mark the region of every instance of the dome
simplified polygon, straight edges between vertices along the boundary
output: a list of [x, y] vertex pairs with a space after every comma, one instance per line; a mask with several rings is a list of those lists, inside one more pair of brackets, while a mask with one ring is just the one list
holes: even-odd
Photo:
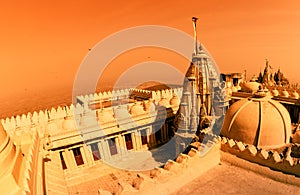
[[97, 112], [98, 120], [101, 123], [110, 122], [115, 120], [112, 109], [106, 109], [104, 108]]
[[143, 107], [140, 103], [136, 102], [130, 109], [130, 114], [135, 116], [138, 115], [144, 114], [145, 112]]
[[171, 98], [170, 103], [170, 105], [175, 106], [179, 106], [180, 102], [179, 98], [175, 95]]
[[237, 86], [236, 88], [234, 85], [231, 89], [232, 92], [238, 92]]
[[80, 126], [91, 126], [98, 125], [98, 121], [96, 111], [94, 110], [87, 110], [89, 109], [85, 110], [82, 116], [81, 117]]
[[271, 93], [272, 96], [278, 96], [279, 94], [278, 90], [276, 88], [272, 90]]
[[58, 133], [59, 130], [56, 123], [53, 122], [53, 120], [50, 120], [48, 123], [47, 127], [47, 131], [48, 131], [50, 135], [54, 135], [54, 134]]
[[144, 109], [146, 112], [155, 111], [155, 107], [156, 107], [152, 99], [147, 102], [144, 102]]
[[260, 84], [260, 83], [253, 81], [249, 81], [251, 82], [241, 83], [241, 90], [245, 92], [252, 93], [256, 92], [257, 91], [258, 91]]
[[[231, 106], [226, 113], [224, 123], [221, 132], [222, 135], [235, 140], [245, 142], [243, 143], [254, 145], [260, 148], [276, 148], [284, 145], [289, 143], [290, 138], [291, 134], [291, 120], [288, 112], [284, 106], [268, 97], [260, 97], [254, 96], [251, 98], [246, 98], [238, 101]], [[262, 95], [263, 92], [259, 94]]]
[[62, 124], [62, 128], [65, 130], [72, 130], [76, 129], [76, 125], [73, 117], [69, 116], [66, 116]]
[[285, 88], [281, 93], [282, 96], [288, 98], [289, 96], [289, 94], [286, 90]]
[[295, 91], [291, 94], [291, 98], [298, 99], [299, 99], [299, 94]]
[[127, 106], [128, 105], [121, 105], [119, 106], [115, 108], [114, 108], [113, 112], [114, 111], [115, 118], [118, 120], [132, 119], [131, 118], [131, 117], [128, 111]]
[[166, 98], [162, 98], [158, 103], [160, 107], [161, 106], [168, 108], [170, 105]]

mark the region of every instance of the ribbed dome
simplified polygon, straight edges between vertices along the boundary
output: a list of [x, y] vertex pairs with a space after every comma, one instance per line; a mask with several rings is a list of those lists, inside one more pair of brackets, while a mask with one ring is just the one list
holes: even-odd
[[235, 140], [254, 145], [260, 148], [274, 148], [282, 146], [288, 143], [291, 135], [291, 120], [288, 112], [284, 106], [277, 102], [267, 97], [254, 97], [253, 98], [243, 99], [233, 104], [226, 113], [224, 123], [221, 132], [222, 135]]
[[251, 82], [242, 83], [241, 86], [241, 90], [245, 92], [252, 93], [258, 91], [260, 84], [260, 83], [253, 81], [249, 81]]

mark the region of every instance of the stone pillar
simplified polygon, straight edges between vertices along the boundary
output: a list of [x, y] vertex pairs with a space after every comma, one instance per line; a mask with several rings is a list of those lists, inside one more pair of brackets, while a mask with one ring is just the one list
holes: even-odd
[[101, 141], [97, 143], [101, 158], [101, 159], [105, 159], [106, 157], [105, 156], [105, 152], [104, 152], [102, 144], [103, 140], [101, 140]]
[[83, 147], [83, 151], [85, 154], [85, 155], [87, 162], [88, 165], [93, 165], [94, 163], [93, 155], [92, 154], [91, 147], [84, 144]]
[[137, 150], [137, 148], [138, 150], [136, 141], [135, 136], [135, 132], [131, 132], [133, 133], [130, 133], [132, 141], [133, 146], [133, 150]]
[[125, 154], [128, 153], [128, 152], [125, 139], [124, 135], [121, 135], [122, 146], [123, 144]]
[[155, 134], [151, 134], [150, 137], [151, 142], [151, 146], [157, 145], [156, 144], [156, 139]]
[[154, 133], [153, 135], [153, 129], [152, 125], [150, 125], [148, 130], [146, 131], [148, 132], [147, 135], [148, 143], [150, 148], [153, 144], [153, 137]]
[[139, 149], [142, 149], [142, 143], [141, 136], [141, 132], [139, 131], [137, 131], [137, 139], [139, 143]]
[[125, 144], [124, 136], [120, 134], [118, 136], [120, 151], [120, 155], [123, 156], [127, 153], [126, 142]]
[[140, 131], [138, 131], [138, 130], [134, 132], [133, 135], [135, 138], [136, 144], [136, 148], [137, 150], [141, 150], [142, 146], [141, 140], [141, 136]]
[[88, 161], [84, 150], [83, 146], [81, 146], [79, 147], [80, 151], [84, 164], [84, 165], [88, 165]]
[[99, 144], [98, 145], [100, 150], [101, 147], [100, 153], [103, 154], [103, 159], [107, 160], [111, 158], [109, 146], [107, 140], [101, 140]]
[[120, 158], [122, 155], [120, 144], [119, 139], [118, 137], [113, 138], [115, 139], [115, 143], [117, 150], [117, 155], [114, 155], [113, 158]]
[[150, 129], [149, 126], [146, 130], [147, 142], [149, 146], [149, 139], [150, 131], [149, 133]]
[[63, 153], [62, 152], [67, 168], [71, 170], [72, 170], [78, 167], [77, 166], [77, 165], [72, 151], [68, 149], [65, 149]]

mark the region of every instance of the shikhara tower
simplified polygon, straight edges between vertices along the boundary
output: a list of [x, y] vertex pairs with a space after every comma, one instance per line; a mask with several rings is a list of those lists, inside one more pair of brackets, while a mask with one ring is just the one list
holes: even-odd
[[198, 48], [197, 35], [197, 30], [196, 26], [197, 18], [193, 17], [192, 19], [194, 28], [194, 52], [192, 56], [192, 60], [190, 65], [185, 76], [183, 88], [183, 92], [180, 111], [180, 116], [181, 120], [179, 126], [179, 130], [195, 132], [200, 124], [202, 119], [207, 115], [213, 115], [214, 111], [212, 103], [214, 98], [214, 88], [219, 85], [219, 78], [217, 74], [212, 60], [200, 43]]

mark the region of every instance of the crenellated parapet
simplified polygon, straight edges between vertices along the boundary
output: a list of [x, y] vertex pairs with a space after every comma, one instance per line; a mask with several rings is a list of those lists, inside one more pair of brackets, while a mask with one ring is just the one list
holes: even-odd
[[[82, 104], [78, 103], [74, 105], [72, 104], [68, 106], [52, 108], [45, 110], [36, 111], [25, 114], [9, 117], [11, 118], [2, 119], [1, 122], [7, 132], [13, 139], [26, 134], [31, 134], [34, 124], [41, 138], [46, 131], [55, 132], [59, 133], [68, 130], [75, 130], [76, 126], [83, 124], [93, 124], [97, 125], [98, 123], [103, 124], [109, 122], [114, 121], [116, 116], [115, 109], [120, 105], [112, 105], [106, 108], [107, 107], [92, 109], [86, 105], [83, 101], [87, 101], [87, 103], [93, 99], [99, 101], [106, 99], [113, 99], [112, 97], [130, 96], [128, 95], [134, 91], [143, 94], [150, 94], [150, 99], [139, 101], [135, 103], [127, 102], [125, 108], [122, 114], [126, 115], [130, 118], [139, 121], [146, 117], [154, 117], [158, 106], [162, 99], [155, 103], [158, 97], [164, 97], [163, 101], [167, 101], [167, 108], [171, 108], [175, 114], [178, 109], [180, 102], [180, 93], [182, 92], [182, 88], [176, 88], [172, 89], [168, 89], [159, 91], [152, 91], [131, 89], [119, 90], [111, 92], [102, 92], [98, 94], [91, 95], [79, 96], [78, 100], [82, 101]], [[148, 122], [146, 121], [142, 122], [143, 123]]]
[[77, 102], [81, 104], [85, 104], [83, 103], [86, 102], [96, 103], [100, 101], [104, 101], [115, 100], [119, 98], [129, 97], [130, 93], [134, 90], [132, 89], [119, 89], [121, 90], [105, 91], [102, 92], [91, 94], [77, 96]]
[[247, 144], [224, 137], [217, 138], [221, 141], [221, 150], [229, 153], [234, 155], [238, 157], [260, 165], [266, 166], [272, 169], [293, 175], [300, 176], [300, 158], [293, 155], [292, 150], [298, 146], [292, 145], [288, 145], [285, 147], [275, 150], [269, 150], [258, 148], [252, 145]]
[[133, 88], [125, 89], [121, 89], [105, 92], [107, 91], [87, 95], [83, 95], [77, 96], [77, 101], [78, 103], [83, 105], [85, 103], [92, 104], [96, 104], [101, 102], [117, 100], [133, 97], [143, 100], [150, 99], [156, 100], [154, 101], [157, 102], [163, 97], [164, 97], [169, 100], [175, 95], [181, 98], [182, 91], [182, 87], [175, 87], [177, 88], [159, 90], [155, 91], [156, 90], [150, 90]]
[[9, 135], [14, 139], [21, 136], [30, 135], [34, 132], [32, 131], [37, 131], [40, 137], [44, 137], [44, 133], [47, 128], [50, 121], [54, 121], [55, 122], [55, 126], [62, 127], [62, 124], [65, 117], [69, 115], [73, 115], [75, 109], [80, 109], [81, 105], [77, 104], [79, 105], [73, 106], [73, 105], [62, 107], [52, 108], [48, 110], [45, 110], [35, 111], [32, 113], [30, 112], [25, 115], [25, 114], [9, 117], [11, 118], [2, 119], [1, 122], [4, 128]]

